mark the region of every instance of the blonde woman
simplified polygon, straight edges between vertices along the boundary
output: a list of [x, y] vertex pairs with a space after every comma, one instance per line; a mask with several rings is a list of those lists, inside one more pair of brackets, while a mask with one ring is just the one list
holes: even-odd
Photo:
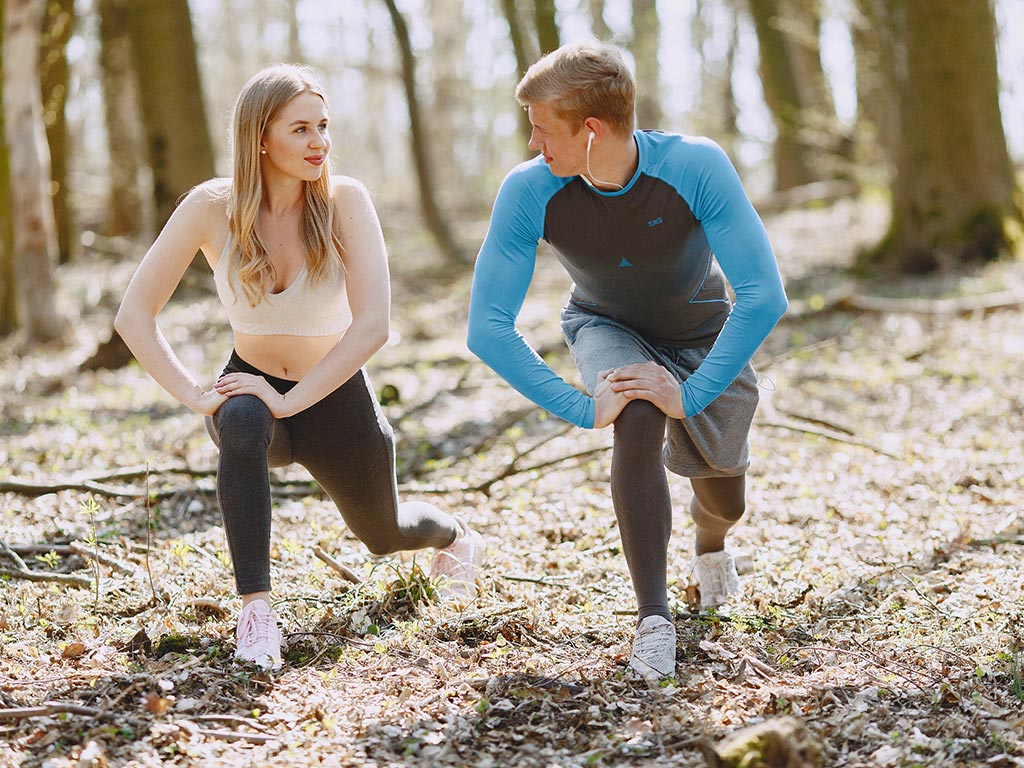
[[[390, 288], [386, 251], [377, 215], [365, 187], [353, 178], [331, 175], [328, 102], [311, 69], [279, 64], [260, 71], [240, 91], [233, 114], [233, 177], [201, 183], [181, 202], [142, 261], [125, 294], [114, 325], [140, 363], [169, 394], [203, 417], [220, 450], [217, 491], [242, 608], [238, 624], [236, 656], [268, 669], [280, 667], [282, 637], [270, 599], [271, 498], [267, 468], [296, 462], [307, 468], [337, 506], [350, 530], [376, 555], [428, 547], [438, 548], [430, 570], [456, 597], [471, 598], [483, 553], [483, 539], [459, 520], [424, 502], [398, 503], [392, 431], [378, 405], [363, 366], [389, 337]], [[210, 387], [198, 383], [182, 365], [155, 322], [196, 252], [201, 250], [209, 263], [233, 333], [235, 347], [221, 377]]]

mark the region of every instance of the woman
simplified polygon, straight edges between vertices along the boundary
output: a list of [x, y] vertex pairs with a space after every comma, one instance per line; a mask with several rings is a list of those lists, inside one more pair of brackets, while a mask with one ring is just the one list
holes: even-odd
[[[255, 74], [240, 92], [233, 114], [233, 178], [213, 179], [194, 188], [174, 212], [132, 278], [114, 325], [142, 366], [177, 400], [203, 416], [220, 451], [217, 490], [242, 607], [238, 623], [236, 656], [276, 670], [281, 664], [281, 634], [270, 601], [270, 549], [271, 503], [268, 466], [303, 464], [336, 504], [349, 528], [377, 556], [405, 549], [438, 548], [430, 569], [457, 597], [471, 598], [484, 551], [482, 539], [461, 521], [424, 502], [398, 503], [392, 431], [377, 403], [363, 366], [389, 337], [390, 286], [385, 247], [379, 221], [366, 189], [353, 178], [330, 175], [327, 99], [310, 69], [278, 64]], [[202, 387], [184, 368], [157, 326], [156, 318], [199, 249], [208, 260], [233, 331], [235, 348], [220, 378], [211, 388]]]

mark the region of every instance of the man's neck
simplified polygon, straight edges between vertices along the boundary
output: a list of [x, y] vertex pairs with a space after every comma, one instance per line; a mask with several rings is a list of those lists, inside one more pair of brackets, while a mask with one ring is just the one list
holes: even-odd
[[624, 188], [635, 173], [638, 165], [638, 148], [632, 132], [623, 137], [613, 136], [608, 138], [602, 152], [592, 152], [590, 160], [590, 173], [583, 174], [591, 184], [601, 191], [613, 191]]

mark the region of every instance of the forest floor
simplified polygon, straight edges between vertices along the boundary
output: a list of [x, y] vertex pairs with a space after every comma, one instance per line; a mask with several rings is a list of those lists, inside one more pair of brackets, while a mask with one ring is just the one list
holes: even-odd
[[[169, 399], [138, 367], [86, 373], [77, 368], [104, 335], [133, 264], [112, 267], [97, 254], [60, 273], [62, 301], [76, 319], [77, 342], [71, 346], [26, 350], [15, 338], [0, 343], [0, 481], [73, 486], [53, 493], [0, 493], [1, 540], [21, 552], [27, 569], [78, 576], [82, 585], [0, 578], [0, 766], [546, 766], [705, 765], [704, 750], [746, 725], [796, 721], [797, 739], [828, 766], [1023, 766], [1024, 500], [1024, 310], [952, 311], [966, 297], [1024, 290], [1024, 262], [1001, 264], [969, 276], [854, 284], [861, 295], [933, 299], [929, 305], [898, 301], [884, 312], [833, 302], [855, 249], [878, 238], [886, 223], [881, 205], [849, 202], [774, 216], [767, 221], [794, 307], [756, 357], [763, 402], [751, 438], [748, 516], [730, 540], [744, 568], [744, 594], [716, 616], [696, 616], [686, 603], [692, 544], [688, 482], [671, 479], [675, 513], [670, 569], [678, 635], [676, 678], [654, 688], [625, 676], [635, 607], [609, 497], [610, 432], [571, 429], [533, 408], [469, 355], [463, 343], [470, 274], [450, 278], [438, 264], [412, 264], [392, 232], [395, 340], [369, 366], [397, 433], [401, 492], [462, 514], [486, 537], [488, 559], [478, 598], [463, 610], [436, 600], [424, 571], [429, 555], [371, 559], [299, 467], [275, 472], [274, 597], [289, 643], [284, 669], [269, 675], [232, 660], [237, 609], [214, 490], [215, 451], [199, 419]], [[212, 382], [231, 344], [216, 298], [185, 295], [169, 304], [162, 327], [188, 367]], [[525, 334], [569, 380], [577, 380], [556, 323], [567, 282], [552, 258], [543, 256], [520, 323]], [[361, 585], [348, 582], [313, 554], [318, 547], [359, 574]], [[0, 569], [16, 568], [10, 554], [0, 556]]]

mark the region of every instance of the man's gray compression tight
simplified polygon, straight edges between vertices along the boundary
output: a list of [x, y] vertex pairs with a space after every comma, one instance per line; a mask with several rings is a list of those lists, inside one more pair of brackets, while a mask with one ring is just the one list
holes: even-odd
[[[615, 421], [611, 481], [613, 502], [623, 547], [637, 599], [639, 620], [651, 615], [659, 615], [671, 621], [667, 593], [667, 552], [671, 533], [672, 513], [667, 476], [662, 457], [666, 416], [650, 402], [631, 401]], [[697, 528], [697, 554], [723, 549], [726, 532], [739, 521], [745, 510], [745, 476], [734, 477], [690, 478], [694, 493], [689, 510]]]

